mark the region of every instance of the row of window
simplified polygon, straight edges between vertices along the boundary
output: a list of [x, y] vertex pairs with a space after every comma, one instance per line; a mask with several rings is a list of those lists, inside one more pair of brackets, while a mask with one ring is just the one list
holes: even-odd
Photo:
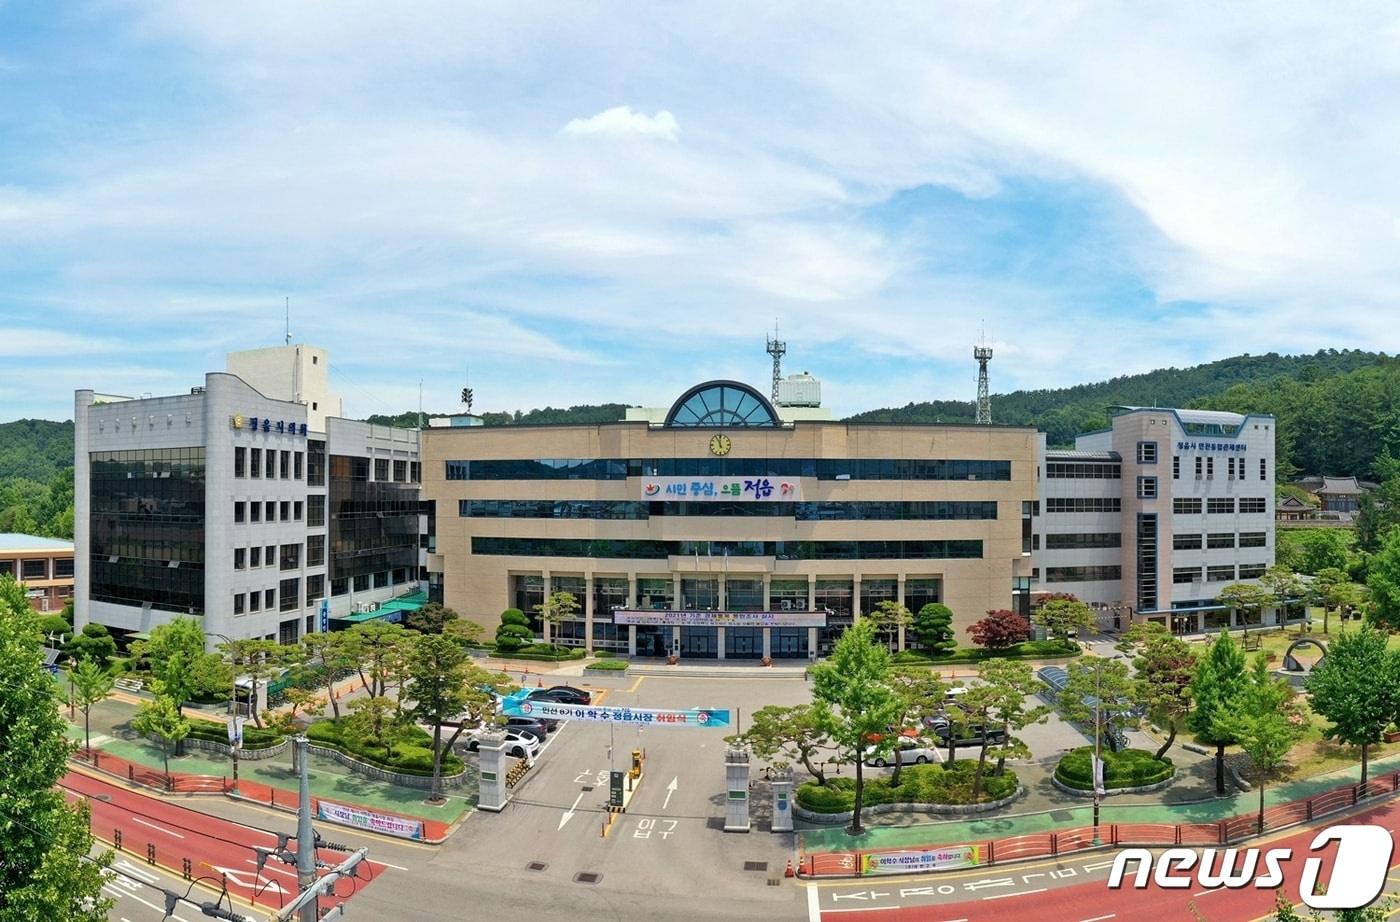
[[300, 451], [254, 448], [243, 446], [234, 446], [234, 477], [239, 478], [301, 480], [303, 476], [304, 452]]
[[1240, 514], [1263, 514], [1268, 512], [1268, 499], [1263, 497], [1242, 497], [1237, 500], [1232, 497], [1217, 497], [1204, 500], [1198, 497], [1173, 498], [1173, 513], [1184, 515], [1207, 514], [1235, 514], [1237, 507]]
[[[680, 541], [472, 537], [472, 555], [663, 560], [671, 556], [704, 556], [708, 565], [716, 569], [723, 567], [727, 558], [723, 553], [717, 555], [713, 543]], [[980, 559], [983, 555], [983, 541], [965, 540], [792, 542], [772, 541], [739, 542], [747, 556], [769, 556], [784, 560], [939, 559]]]
[[246, 522], [299, 522], [303, 520], [304, 502], [299, 500], [293, 501], [273, 501], [234, 501], [234, 520], [237, 525]]
[[50, 575], [49, 558], [25, 559], [18, 561], [11, 559], [0, 560], [0, 575], [10, 575], [19, 581], [32, 580], [61, 579], [72, 578], [74, 574], [74, 561], [70, 556], [60, 558], [52, 558], [52, 575]]
[[1227, 549], [1236, 547], [1247, 548], [1266, 547], [1268, 535], [1264, 532], [1242, 532], [1237, 535], [1233, 532], [1217, 533], [1178, 532], [1173, 535], [1173, 550]]
[[1121, 479], [1121, 462], [1090, 462], [1076, 461], [1072, 462], [1046, 461], [1046, 479]]
[[764, 477], [902, 481], [915, 480], [1011, 480], [1011, 462], [1003, 460], [874, 459], [706, 458], [620, 459], [548, 459], [450, 460], [445, 462], [445, 478], [450, 481], [483, 480], [620, 480], [650, 477]]
[[[1215, 458], [1211, 456], [1199, 456], [1195, 457], [1194, 473], [1197, 480], [1215, 480]], [[1243, 457], [1226, 457], [1226, 480], [1245, 480], [1247, 476], [1247, 459]], [[1261, 481], [1267, 480], [1267, 458], [1258, 458], [1257, 479]], [[1173, 480], [1181, 480], [1181, 456], [1173, 456]]]
[[1120, 533], [1112, 532], [1108, 533], [1087, 533], [1049, 534], [1045, 535], [1045, 550], [1069, 550], [1111, 548], [1118, 548], [1122, 546], [1122, 537]]
[[804, 521], [830, 520], [865, 521], [904, 520], [996, 520], [997, 504], [992, 501], [863, 502], [807, 502], [736, 503], [561, 500], [459, 500], [459, 516], [469, 518], [512, 518], [626, 520], [642, 520], [663, 516], [706, 517], [784, 517]]
[[1063, 497], [1045, 499], [1045, 510], [1047, 514], [1062, 513], [1121, 513], [1121, 499], [1114, 497]]
[[1110, 581], [1122, 580], [1121, 566], [1117, 565], [1046, 567], [1045, 572], [1045, 582], [1050, 583], [1075, 582]]
[[[278, 588], [235, 593], [232, 600], [233, 614], [237, 616], [262, 611], [273, 611], [288, 612], [298, 610], [301, 582], [299, 577], [280, 580]], [[311, 607], [325, 596], [325, 576], [320, 574], [307, 576], [304, 607]]]
[[1261, 562], [1252, 564], [1228, 565], [1214, 565], [1203, 568], [1199, 566], [1185, 567], [1174, 567], [1173, 572], [1173, 583], [1180, 584], [1201, 582], [1203, 571], [1205, 581], [1214, 582], [1233, 582], [1237, 580], [1256, 579], [1264, 575], [1267, 566]]
[[[270, 567], [275, 566], [284, 571], [300, 569], [301, 565], [303, 545], [299, 543], [277, 545], [256, 546], [234, 548], [234, 570], [255, 569], [265, 566]], [[306, 566], [311, 567], [323, 566], [326, 558], [326, 537], [322, 535], [312, 535], [307, 537], [305, 545]]]

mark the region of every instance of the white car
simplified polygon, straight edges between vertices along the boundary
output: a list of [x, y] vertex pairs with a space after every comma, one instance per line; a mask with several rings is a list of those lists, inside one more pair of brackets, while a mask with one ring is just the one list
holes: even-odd
[[[901, 737], [895, 746], [899, 751], [899, 765], [923, 764], [940, 760], [939, 754], [933, 749], [916, 739]], [[865, 763], [870, 766], [881, 767], [895, 764], [895, 752], [880, 753], [867, 757]]]
[[[533, 734], [520, 732], [516, 730], [507, 729], [504, 733], [505, 753], [509, 756], [533, 760], [539, 753], [541, 746], [540, 742]], [[479, 750], [480, 746], [482, 731], [477, 731], [467, 738], [466, 747], [469, 751], [475, 752]]]

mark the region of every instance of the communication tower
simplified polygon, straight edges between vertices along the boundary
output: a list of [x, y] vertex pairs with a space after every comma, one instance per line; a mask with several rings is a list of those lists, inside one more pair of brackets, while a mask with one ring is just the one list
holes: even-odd
[[988, 366], [993, 354], [992, 348], [983, 341], [974, 347], [974, 356], [979, 365], [978, 385], [976, 411], [976, 425], [991, 425], [991, 410], [989, 388]]
[[786, 343], [777, 339], [777, 325], [775, 321], [775, 334], [773, 338], [767, 340], [766, 350], [773, 358], [772, 387], [771, 398], [775, 404], [779, 398], [779, 386], [781, 375], [781, 359], [786, 350]]

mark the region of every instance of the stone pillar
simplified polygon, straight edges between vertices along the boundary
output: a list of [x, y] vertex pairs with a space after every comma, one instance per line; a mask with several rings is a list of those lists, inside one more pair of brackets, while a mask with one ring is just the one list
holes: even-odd
[[627, 625], [628, 639], [628, 643], [627, 652], [629, 657], [635, 657], [637, 654], [637, 627], [635, 624]]
[[726, 749], [726, 786], [727, 796], [724, 832], [750, 832], [750, 815], [749, 802], [750, 754], [748, 749], [743, 747], [731, 747]]
[[770, 771], [770, 778], [773, 797], [772, 832], [792, 832], [794, 828], [793, 810], [794, 776], [791, 768], [781, 768]]
[[771, 636], [772, 628], [764, 627], [761, 634], [762, 652], [762, 656], [771, 658], [772, 654], [772, 640]]
[[500, 812], [510, 800], [510, 790], [506, 785], [506, 776], [512, 764], [505, 754], [505, 738], [503, 733], [487, 731], [482, 731], [479, 737], [479, 809], [490, 812]]
[[721, 661], [725, 660], [726, 656], [726, 648], [725, 644], [726, 640], [726, 629], [723, 627], [716, 627], [716, 643], [717, 659]]
[[595, 614], [594, 609], [595, 605], [594, 582], [592, 574], [585, 574], [585, 584], [583, 606], [583, 611], [585, 627], [584, 649], [590, 656], [593, 652], [593, 640], [594, 636], [593, 625]]

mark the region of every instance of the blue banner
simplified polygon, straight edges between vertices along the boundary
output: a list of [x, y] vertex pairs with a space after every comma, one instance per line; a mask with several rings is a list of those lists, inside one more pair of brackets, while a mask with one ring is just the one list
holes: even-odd
[[525, 690], [502, 699], [501, 714], [508, 716], [521, 716], [565, 720], [576, 720], [650, 726], [681, 726], [701, 728], [728, 728], [731, 720], [729, 711], [725, 709], [701, 709], [675, 710], [567, 704], [540, 698], [529, 699], [529, 691]]

